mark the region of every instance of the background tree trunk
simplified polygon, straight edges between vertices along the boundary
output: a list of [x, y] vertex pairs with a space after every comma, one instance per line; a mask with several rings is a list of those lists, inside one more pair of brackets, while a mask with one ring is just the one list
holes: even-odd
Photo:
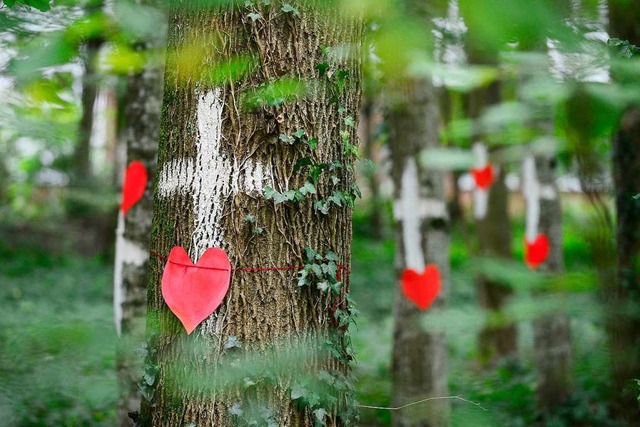
[[[614, 409], [617, 415], [634, 425], [640, 423], [640, 407], [638, 399], [638, 386], [632, 381], [640, 378], [640, 316], [637, 311], [640, 303], [640, 202], [637, 196], [640, 192], [640, 108], [637, 104], [629, 107], [622, 116], [617, 130], [613, 137], [613, 173], [615, 188], [617, 258], [615, 285], [607, 288], [608, 300], [611, 314], [607, 322], [611, 349], [614, 393], [617, 397]], [[640, 4], [636, 2], [611, 1], [609, 3], [610, 30], [611, 36], [626, 40], [635, 45], [640, 47]]]
[[[335, 191], [351, 192], [354, 181], [350, 145], [356, 143], [356, 122], [360, 99], [360, 73], [358, 56], [325, 55], [325, 47], [346, 46], [358, 53], [362, 25], [340, 17], [340, 9], [324, 7], [325, 3], [291, 1], [288, 13], [281, 5], [199, 9], [178, 5], [170, 12], [165, 86], [151, 242], [152, 253], [167, 255], [173, 246], [182, 245], [196, 262], [208, 247], [223, 247], [234, 267], [288, 267], [281, 271], [234, 271], [228, 293], [220, 307], [189, 336], [162, 300], [160, 285], [165, 260], [151, 257], [148, 302], [149, 356], [144, 367], [149, 377], [142, 417], [143, 424], [156, 426], [203, 425], [225, 426], [259, 421], [271, 425], [313, 425], [316, 419], [327, 425], [342, 425], [352, 409], [345, 377], [351, 357], [348, 351], [348, 332], [336, 323], [336, 316], [347, 313], [348, 274], [341, 272], [345, 287], [337, 300], [313, 286], [299, 287], [296, 268], [303, 263], [306, 246], [323, 254], [332, 250], [343, 265], [350, 265], [351, 209], [331, 204], [327, 215], [314, 208], [315, 202], [328, 199]], [[324, 170], [316, 187], [317, 195], [308, 194], [301, 202], [276, 203], [263, 197], [267, 185], [279, 193], [300, 188], [309, 181], [309, 167], [295, 167], [304, 157], [315, 164], [341, 162], [333, 171]], [[287, 94], [252, 96], [250, 92], [281, 77], [300, 78], [307, 81], [307, 97], [293, 99]], [[262, 373], [247, 374], [243, 387], [222, 381], [222, 375], [249, 368], [241, 364], [230, 366], [239, 347], [262, 358]], [[270, 349], [293, 350], [316, 338], [330, 347], [333, 356], [312, 346], [312, 356], [277, 370], [278, 357], [269, 358]], [[255, 63], [242, 78], [205, 79], [212, 66], [251, 53]], [[310, 378], [326, 377], [330, 374], [333, 393], [321, 394], [319, 403], [296, 387], [306, 374]], [[289, 145], [280, 139], [301, 129], [319, 142], [316, 149], [301, 141]], [[179, 54], [188, 51], [189, 71]], [[189, 380], [202, 380], [201, 386], [189, 386]], [[271, 364], [276, 376], [265, 373]], [[204, 383], [215, 388], [203, 391]]]
[[[476, 233], [479, 240], [479, 256], [501, 258], [507, 260], [512, 259], [511, 248], [512, 235], [508, 210], [508, 190], [505, 184], [506, 171], [503, 165], [496, 175], [494, 184], [489, 188], [488, 207], [486, 215], [483, 219], [476, 221]], [[492, 364], [502, 357], [515, 355], [517, 351], [517, 333], [516, 324], [509, 324], [483, 327], [478, 338], [478, 347], [479, 355], [483, 364]], [[496, 282], [481, 274], [476, 280], [476, 286], [479, 300], [481, 307], [490, 312], [498, 312], [503, 308], [512, 292], [508, 283]], [[500, 85], [497, 81], [486, 88], [476, 90], [470, 95], [469, 104], [469, 117], [477, 120], [487, 106], [501, 102]], [[482, 138], [479, 132], [476, 138]]]
[[[537, 397], [539, 409], [545, 413], [565, 402], [571, 391], [573, 371], [571, 332], [571, 325], [569, 317], [563, 312], [552, 312], [534, 320], [534, 345], [537, 374]], [[562, 213], [560, 199], [555, 183], [556, 171], [556, 156], [539, 157], [535, 159], [537, 179], [541, 186], [554, 189], [556, 197], [551, 199], [547, 198], [540, 199], [539, 233], [544, 234], [548, 237], [550, 245], [550, 252], [548, 258], [538, 269], [558, 274], [564, 272], [564, 267], [562, 247]]]
[[[407, 82], [401, 104], [392, 106], [388, 117], [395, 201], [397, 255], [396, 262], [399, 276], [407, 267], [421, 273], [426, 265], [435, 264], [441, 273], [442, 289], [436, 302], [428, 309], [430, 314], [444, 309], [448, 290], [449, 264], [449, 227], [444, 190], [445, 173], [426, 170], [419, 166], [419, 154], [422, 149], [439, 145], [440, 118], [437, 91], [428, 79]], [[396, 290], [392, 371], [393, 385], [393, 406], [399, 406], [425, 398], [448, 395], [446, 338], [443, 331], [425, 330], [425, 315], [411, 302], [403, 294], [399, 283]], [[437, 400], [426, 404], [413, 406], [394, 413], [393, 426], [444, 426], [448, 424], [450, 405], [446, 400]], [[417, 223], [412, 225], [409, 215], [414, 215]]]
[[[126, 165], [135, 160], [144, 163], [149, 178], [143, 198], [129, 210], [125, 218], [119, 211], [115, 259], [114, 284], [114, 308], [116, 328], [120, 337], [116, 362], [119, 386], [118, 417], [120, 427], [132, 425], [129, 413], [140, 411], [140, 393], [138, 383], [142, 377], [142, 364], [140, 355], [144, 347], [144, 331], [146, 308], [148, 253], [152, 219], [153, 186], [155, 175], [162, 98], [163, 76], [163, 64], [151, 61], [142, 72], [127, 77], [127, 90], [122, 111], [122, 125], [119, 136], [121, 145], [126, 146]], [[136, 47], [141, 51], [157, 50], [166, 43], [165, 38], [166, 28], [159, 21], [157, 39], [140, 43]]]

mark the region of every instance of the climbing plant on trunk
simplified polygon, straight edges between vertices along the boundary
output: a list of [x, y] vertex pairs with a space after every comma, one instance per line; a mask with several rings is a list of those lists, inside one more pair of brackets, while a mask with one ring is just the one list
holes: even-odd
[[[354, 313], [348, 298], [352, 207], [356, 192], [353, 164], [356, 156], [356, 126], [360, 95], [359, 50], [362, 24], [342, 15], [337, 5], [318, 1], [275, 2], [251, 1], [230, 7], [212, 3], [200, 8], [188, 2], [175, 2], [169, 14], [168, 44], [151, 243], [147, 323], [148, 349], [143, 385], [144, 397], [141, 424], [159, 426], [194, 425], [312, 425], [316, 422], [332, 425], [345, 425], [354, 417], [348, 367], [352, 359], [347, 326]], [[183, 246], [194, 263], [208, 247], [221, 247], [227, 254], [234, 269], [227, 294], [219, 308], [189, 335], [163, 301], [160, 284], [167, 255], [174, 246]], [[228, 376], [239, 370], [241, 377], [237, 383]], [[239, 363], [242, 354], [256, 363]]]

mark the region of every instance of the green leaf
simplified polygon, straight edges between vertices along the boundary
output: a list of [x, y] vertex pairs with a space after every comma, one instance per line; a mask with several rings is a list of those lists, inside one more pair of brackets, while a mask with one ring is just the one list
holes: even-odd
[[316, 251], [309, 247], [305, 247], [305, 254], [307, 259], [309, 260], [313, 260], [318, 254]]
[[328, 263], [322, 264], [322, 271], [331, 278], [335, 279], [336, 278], [337, 270], [337, 266], [334, 262], [330, 262]]
[[325, 292], [329, 289], [330, 285], [327, 281], [322, 281], [318, 283], [317, 282], [317, 287], [320, 291]]
[[317, 277], [322, 277], [323, 275], [322, 269], [320, 265], [316, 264], [311, 264], [311, 270], [315, 275]]
[[309, 194], [317, 194], [316, 188], [313, 183], [312, 183], [308, 181], [300, 188], [300, 192], [304, 195]]
[[326, 415], [327, 415], [327, 411], [325, 409], [321, 408], [314, 410], [313, 413], [316, 419], [317, 420], [322, 423], [323, 422]]
[[299, 15], [299, 11], [291, 5], [287, 3], [286, 3], [282, 6], [281, 10], [286, 13], [292, 13], [295, 15]]
[[339, 262], [339, 257], [334, 252], [330, 251], [328, 251], [325, 255], [325, 259], [329, 261]]
[[306, 142], [308, 146], [312, 149], [316, 149], [318, 145], [318, 141], [317, 138], [312, 138], [306, 141]]
[[302, 129], [298, 129], [298, 130], [292, 133], [292, 136], [296, 137], [296, 138], [300, 139], [305, 135], [305, 131]]
[[346, 126], [353, 128], [355, 127], [355, 122], [353, 117], [349, 116], [345, 118], [344, 117], [344, 122]]
[[280, 140], [290, 145], [292, 145], [295, 141], [291, 138], [288, 136], [284, 134], [280, 134], [279, 137]]
[[288, 190], [283, 193], [283, 196], [286, 201], [294, 201], [296, 198], [296, 190]]
[[224, 349], [241, 348], [242, 348], [242, 345], [240, 340], [234, 335], [229, 335], [224, 345]]
[[244, 221], [250, 223], [255, 223], [256, 221], [256, 220], [255, 216], [249, 214], [244, 217]]
[[297, 171], [303, 167], [312, 165], [313, 164], [310, 158], [309, 157], [305, 157], [299, 160], [298, 160], [294, 166], [294, 172]]
[[248, 14], [248, 17], [254, 22], [262, 17], [261, 14], [254, 12]]
[[314, 204], [314, 209], [325, 215], [329, 213], [330, 206], [329, 205], [326, 201], [322, 200], [317, 200]]
[[233, 404], [229, 410], [229, 413], [232, 415], [240, 417], [241, 416], [244, 414], [244, 411], [243, 411], [239, 402], [237, 402]]
[[302, 385], [296, 383], [292, 386], [291, 393], [291, 399], [296, 400], [300, 398], [304, 398], [308, 393], [308, 390]]

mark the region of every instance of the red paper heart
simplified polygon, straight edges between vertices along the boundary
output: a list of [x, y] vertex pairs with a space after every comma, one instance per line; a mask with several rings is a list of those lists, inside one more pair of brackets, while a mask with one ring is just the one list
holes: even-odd
[[436, 299], [441, 289], [441, 279], [438, 267], [433, 264], [429, 264], [421, 275], [413, 269], [405, 269], [401, 276], [402, 288], [404, 295], [416, 305], [419, 309], [424, 310], [430, 306]]
[[548, 238], [545, 234], [539, 234], [535, 240], [531, 243], [525, 240], [526, 246], [525, 255], [525, 259], [527, 264], [530, 268], [535, 269], [546, 260], [550, 252], [550, 246]]
[[139, 161], [132, 161], [127, 168], [124, 179], [121, 208], [122, 212], [126, 215], [127, 211], [139, 201], [144, 195], [148, 180], [148, 175], [144, 164]]
[[494, 181], [494, 172], [492, 167], [489, 163], [483, 168], [473, 168], [472, 172], [477, 189], [478, 188], [486, 190], [491, 186]]
[[231, 265], [225, 252], [218, 248], [208, 248], [195, 265], [182, 247], [176, 246], [171, 251], [162, 278], [162, 295], [167, 305], [182, 323], [189, 334], [205, 319], [215, 311], [225, 297], [229, 287], [231, 272]]

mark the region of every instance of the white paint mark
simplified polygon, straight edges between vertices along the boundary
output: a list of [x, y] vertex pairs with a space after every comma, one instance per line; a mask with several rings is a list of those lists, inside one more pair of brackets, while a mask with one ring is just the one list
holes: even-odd
[[409, 158], [405, 166], [401, 180], [400, 200], [397, 200], [395, 204], [399, 206], [396, 218], [402, 220], [403, 238], [405, 261], [405, 267], [421, 273], [425, 267], [425, 259], [422, 245], [421, 218], [419, 210], [420, 188], [417, 165], [414, 158]]
[[[476, 187], [473, 193], [474, 203], [474, 218], [477, 220], [481, 220], [485, 218], [488, 210], [488, 190], [479, 188]], [[476, 159], [476, 168], [481, 169], [485, 168], [488, 163], [488, 154], [486, 146], [482, 143], [476, 142], [472, 149]]]
[[539, 185], [537, 181], [535, 165], [535, 160], [533, 156], [529, 155], [524, 158], [522, 167], [523, 179], [523, 183], [522, 188], [526, 211], [525, 220], [525, 237], [528, 242], [532, 242], [537, 238], [538, 232], [538, 226], [540, 214], [540, 196]]
[[122, 307], [126, 300], [123, 279], [124, 264], [140, 267], [147, 261], [149, 256], [148, 251], [144, 248], [124, 237], [124, 214], [120, 210], [118, 218], [118, 223], [116, 231], [116, 244], [115, 255], [114, 278], [114, 316], [117, 334], [120, 336], [123, 317], [123, 309]]
[[221, 89], [217, 88], [199, 95], [197, 107], [197, 123], [199, 134], [196, 143], [197, 152], [195, 160], [177, 159], [167, 163], [163, 168], [158, 185], [160, 195], [167, 197], [176, 193], [192, 195], [195, 220], [190, 256], [195, 262], [210, 247], [221, 247], [224, 241], [224, 231], [219, 227], [227, 197], [240, 193], [262, 193], [264, 186], [273, 184], [273, 180], [261, 163], [248, 159], [240, 164], [237, 159], [230, 158], [221, 151], [222, 139], [222, 116], [224, 105]]
[[[448, 213], [446, 204], [443, 200], [431, 198], [421, 199], [417, 200], [416, 207], [419, 218], [441, 218], [445, 219], [448, 218]], [[404, 208], [402, 200], [396, 200], [393, 207], [394, 217], [400, 221], [403, 217]]]

